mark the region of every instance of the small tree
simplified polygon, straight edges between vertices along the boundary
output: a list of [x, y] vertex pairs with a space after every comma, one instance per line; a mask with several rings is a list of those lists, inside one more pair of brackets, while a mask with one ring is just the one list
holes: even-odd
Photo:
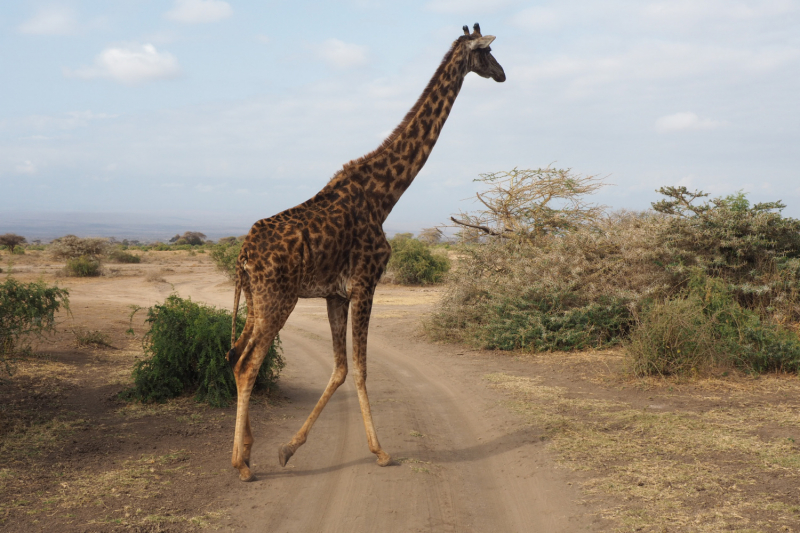
[[4, 246], [13, 254], [16, 247], [26, 242], [26, 238], [22, 236], [11, 233], [7, 233], [0, 236], [0, 246]]
[[443, 233], [439, 228], [434, 227], [430, 228], [426, 228], [421, 231], [417, 239], [426, 244], [431, 245], [439, 244], [442, 241]]
[[176, 234], [169, 242], [179, 245], [187, 244], [192, 245], [200, 245], [204, 244], [207, 237], [206, 235], [200, 232], [196, 232], [186, 231], [182, 236]]
[[101, 275], [101, 268], [102, 260], [111, 248], [111, 244], [108, 239], [100, 238], [80, 238], [74, 235], [68, 235], [55, 240], [51, 243], [50, 251], [54, 258], [66, 260], [65, 270], [68, 275], [80, 277], [97, 276]]
[[66, 235], [66, 236], [53, 240], [50, 246], [50, 253], [57, 259], [73, 259], [83, 257], [87, 257], [99, 262], [108, 251], [111, 245], [107, 239], [103, 238], [80, 238], [74, 235]]
[[9, 277], [0, 286], [0, 364], [5, 371], [10, 373], [9, 359], [18, 348], [20, 339], [27, 335], [40, 335], [55, 331], [55, 314], [60, 308], [69, 309], [68, 300], [68, 290], [46, 286], [43, 282], [21, 283]]
[[570, 169], [556, 169], [548, 167], [544, 169], [513, 170], [482, 174], [475, 181], [482, 182], [490, 187], [486, 192], [476, 193], [477, 200], [483, 207], [473, 213], [461, 213], [459, 219], [451, 217], [452, 221], [464, 228], [473, 239], [475, 230], [487, 235], [508, 237], [516, 236], [533, 241], [545, 235], [562, 233], [597, 221], [604, 213], [604, 206], [586, 202], [583, 198], [606, 185], [596, 176], [577, 176], [572, 174]]

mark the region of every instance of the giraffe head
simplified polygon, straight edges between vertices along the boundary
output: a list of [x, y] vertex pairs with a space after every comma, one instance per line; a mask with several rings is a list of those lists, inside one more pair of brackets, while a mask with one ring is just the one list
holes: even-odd
[[485, 78], [491, 78], [497, 82], [504, 82], [506, 78], [503, 68], [491, 54], [491, 49], [489, 45], [495, 40], [495, 36], [482, 36], [479, 24], [475, 23], [473, 27], [473, 31], [471, 34], [467, 26], [463, 26], [464, 36], [460, 37], [458, 41], [466, 48], [468, 55], [467, 63], [469, 71], [473, 72]]

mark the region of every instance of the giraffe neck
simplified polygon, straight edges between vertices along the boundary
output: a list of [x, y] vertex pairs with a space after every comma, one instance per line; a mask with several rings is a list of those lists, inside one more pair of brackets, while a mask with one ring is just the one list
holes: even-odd
[[362, 185], [368, 199], [381, 223], [385, 220], [401, 196], [410, 185], [427, 160], [448, 117], [468, 70], [466, 50], [457, 41], [445, 57], [415, 105], [397, 128], [377, 150], [344, 166], [342, 173]]

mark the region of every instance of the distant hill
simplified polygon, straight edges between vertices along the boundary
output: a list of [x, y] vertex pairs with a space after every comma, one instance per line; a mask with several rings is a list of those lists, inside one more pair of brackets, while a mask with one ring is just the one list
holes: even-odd
[[[136, 213], [38, 212], [15, 212], [0, 212], [0, 233], [15, 233], [26, 237], [29, 242], [36, 239], [46, 242], [71, 233], [80, 237], [114, 237], [118, 240], [127, 239], [136, 239], [144, 242], [167, 241], [176, 234], [182, 234], [186, 231], [200, 231], [213, 241], [223, 237], [244, 235], [259, 218], [245, 215], [231, 215], [227, 213], [182, 213], [177, 215], [172, 213]], [[421, 228], [415, 225], [389, 223], [384, 229], [389, 237], [396, 233], [411, 232], [417, 235]]]
[[181, 216], [162, 214], [134, 213], [33, 213], [5, 212], [0, 214], [0, 233], [10, 232], [25, 236], [30, 241], [38, 239], [46, 242], [61, 236], [72, 234], [82, 237], [114, 237], [118, 239], [136, 239], [147, 242], [166, 241], [176, 234], [188, 231], [199, 231], [207, 235], [209, 239], [216, 240], [222, 237], [245, 235], [255, 219], [248, 221], [241, 220], [225, 222], [219, 214], [192, 214]]

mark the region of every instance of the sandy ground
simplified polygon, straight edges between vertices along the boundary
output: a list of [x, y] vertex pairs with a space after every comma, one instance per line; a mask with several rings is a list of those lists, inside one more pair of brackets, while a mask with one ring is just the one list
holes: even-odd
[[[482, 376], [506, 369], [514, 363], [497, 357], [477, 357], [457, 347], [429, 344], [419, 333], [420, 319], [438, 298], [437, 290], [381, 285], [377, 292], [370, 331], [368, 358], [368, 385], [377, 431], [384, 449], [392, 455], [395, 464], [381, 469], [368, 449], [354, 385], [350, 378], [337, 392], [314, 427], [307, 442], [283, 469], [277, 464], [277, 445], [288, 441], [314, 406], [334, 367], [324, 300], [301, 300], [281, 334], [286, 365], [280, 379], [280, 402], [259, 402], [252, 409], [254, 435], [253, 466], [257, 482], [239, 483], [229, 462], [233, 432], [233, 409], [198, 449], [188, 438], [184, 447], [195, 461], [218, 474], [195, 491], [198, 502], [211, 499], [222, 512], [205, 527], [233, 531], [285, 532], [538, 531], [547, 532], [597, 530], [599, 523], [580, 500], [575, 474], [555, 465], [538, 433], [500, 405], [502, 397]], [[233, 286], [203, 257], [151, 253], [147, 264], [114, 266], [110, 276], [91, 279], [62, 278], [59, 284], [70, 289], [71, 326], [114, 332], [115, 345], [126, 344], [120, 333], [128, 328], [129, 305], [150, 306], [175, 292], [194, 301], [231, 309]], [[16, 275], [22, 280], [54, 276], [59, 265], [28, 259], [15, 265]], [[79, 512], [78, 519], [67, 523], [66, 530], [83, 531]], [[11, 521], [5, 525], [25, 530], [26, 520]], [[113, 522], [103, 525], [85, 530], [114, 529]], [[181, 445], [173, 434], [167, 449]], [[45, 531], [47, 521], [33, 521]]]
[[[286, 365], [275, 396], [254, 396], [251, 411], [255, 440], [252, 458], [257, 481], [243, 484], [230, 464], [235, 408], [211, 408], [184, 397], [159, 405], [126, 404], [116, 395], [130, 385], [131, 368], [142, 356], [145, 309], [130, 319], [131, 306], [151, 307], [173, 293], [229, 310], [233, 297], [233, 285], [216, 271], [205, 253], [148, 252], [140, 265], [107, 265], [106, 276], [91, 279], [61, 278], [60, 267], [40, 252], [14, 257], [13, 275], [21, 281], [43, 280], [70, 289], [71, 314], [60, 315], [59, 333], [16, 364], [16, 374], [0, 381], [0, 531], [85, 532], [128, 531], [147, 533], [203, 531], [284, 532], [525, 532], [640, 531], [645, 532], [800, 531], [800, 382], [796, 375], [727, 375], [668, 379], [625, 376], [623, 350], [538, 354], [490, 352], [428, 342], [421, 332], [421, 322], [440, 296], [440, 290], [381, 285], [377, 291], [370, 329], [367, 382], [378, 436], [395, 464], [381, 469], [369, 451], [352, 380], [348, 380], [337, 392], [286, 469], [279, 466], [276, 449], [297, 431], [324, 389], [334, 365], [324, 300], [301, 300], [281, 334]], [[111, 346], [76, 346], [79, 331], [101, 331]], [[8, 255], [0, 257], [6, 273]], [[137, 337], [125, 333], [132, 325]]]

